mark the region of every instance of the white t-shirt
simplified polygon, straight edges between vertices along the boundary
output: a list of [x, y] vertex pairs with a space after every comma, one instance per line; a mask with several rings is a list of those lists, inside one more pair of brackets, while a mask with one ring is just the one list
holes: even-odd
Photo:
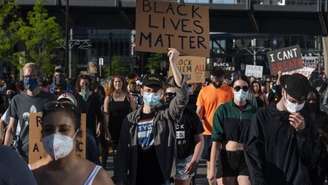
[[9, 108], [7, 108], [7, 109], [4, 113], [0, 119], [4, 122], [4, 124], [6, 127], [9, 123], [10, 117], [9, 112]]

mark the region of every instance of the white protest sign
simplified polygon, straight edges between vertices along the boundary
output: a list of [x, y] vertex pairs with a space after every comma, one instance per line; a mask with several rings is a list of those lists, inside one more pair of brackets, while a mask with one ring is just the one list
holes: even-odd
[[263, 74], [263, 66], [253, 65], [246, 65], [245, 74], [245, 75], [249, 77], [262, 78]]
[[308, 78], [310, 78], [311, 74], [315, 69], [316, 68], [307, 67], [303, 67], [303, 68], [287, 72], [282, 73], [285, 74], [291, 74], [289, 75], [296, 73], [302, 74], [303, 75]]
[[99, 66], [103, 66], [104, 64], [104, 58], [99, 58]]

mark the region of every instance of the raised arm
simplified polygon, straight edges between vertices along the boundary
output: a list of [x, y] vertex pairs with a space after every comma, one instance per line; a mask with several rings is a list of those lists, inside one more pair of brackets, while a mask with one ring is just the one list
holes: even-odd
[[168, 109], [167, 110], [167, 114], [168, 112], [170, 118], [174, 120], [172, 121], [175, 122], [180, 119], [181, 116], [188, 102], [189, 98], [187, 92], [187, 86], [184, 80], [183, 76], [179, 70], [176, 65], [176, 63], [178, 59], [179, 53], [176, 49], [172, 49], [170, 48], [168, 53], [170, 64], [175, 82], [178, 87], [176, 91], [176, 96], [171, 102]]

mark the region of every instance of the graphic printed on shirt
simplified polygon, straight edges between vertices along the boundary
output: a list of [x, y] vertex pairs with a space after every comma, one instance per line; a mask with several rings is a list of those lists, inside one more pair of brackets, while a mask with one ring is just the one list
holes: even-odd
[[153, 120], [145, 120], [147, 121], [143, 121], [139, 122], [137, 127], [138, 131], [138, 144], [143, 150], [147, 150], [148, 149], [154, 144], [153, 127]]

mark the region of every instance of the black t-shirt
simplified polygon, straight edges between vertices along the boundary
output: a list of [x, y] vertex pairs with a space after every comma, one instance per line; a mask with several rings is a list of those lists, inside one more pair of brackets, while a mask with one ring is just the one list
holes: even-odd
[[82, 98], [82, 101], [78, 95], [79, 99], [77, 100], [79, 104], [80, 106], [81, 104], [81, 110], [82, 112], [85, 111], [87, 115], [86, 121], [87, 129], [90, 133], [92, 133], [95, 138], [96, 134], [96, 128], [97, 122], [101, 121], [102, 116], [101, 111], [101, 102], [100, 102], [97, 94], [96, 93], [92, 93], [88, 98], [87, 101], [83, 100]]
[[188, 108], [186, 108], [179, 122], [177, 123], [176, 128], [177, 149], [177, 155], [178, 159], [183, 159], [193, 154], [195, 145], [195, 141], [194, 137], [204, 132], [201, 121], [200, 122], [199, 118], [196, 113], [192, 110]]
[[141, 118], [138, 124], [138, 155], [137, 172], [136, 185], [159, 185], [164, 183], [164, 179], [161, 170], [158, 160], [154, 144], [153, 125], [153, 120], [154, 114], [153, 113], [149, 114], [141, 114]]
[[0, 146], [0, 184], [3, 185], [37, 185], [36, 181], [32, 173], [29, 169], [25, 162], [18, 156], [17, 152], [10, 148], [5, 146]]
[[16, 95], [12, 100], [10, 106], [9, 111], [9, 115], [17, 120], [19, 125], [20, 126], [16, 125], [18, 127], [15, 133], [19, 133], [17, 140], [18, 139], [16, 147], [24, 159], [27, 160], [28, 158], [28, 152], [29, 130], [29, 117], [30, 113], [35, 112], [41, 112], [44, 108], [44, 107], [48, 102], [56, 100], [55, 96], [49, 93], [43, 92], [41, 91], [38, 95], [34, 96], [29, 96], [24, 93]]

